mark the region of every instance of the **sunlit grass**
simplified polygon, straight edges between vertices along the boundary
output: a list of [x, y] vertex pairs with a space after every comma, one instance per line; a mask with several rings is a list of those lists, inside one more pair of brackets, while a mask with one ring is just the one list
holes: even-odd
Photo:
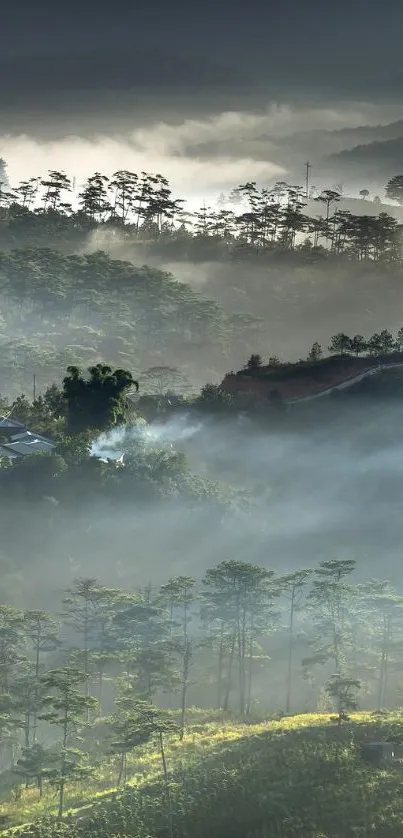
[[[208, 713], [193, 711], [183, 742], [175, 739], [165, 742], [168, 768], [174, 787], [179, 789], [183, 778], [187, 781], [193, 776], [204, 776], [207, 784], [215, 775], [217, 782], [230, 786], [237, 784], [242, 771], [247, 775], [253, 769], [254, 761], [262, 750], [266, 764], [267, 781], [272, 788], [279, 783], [292, 786], [306, 780], [313, 788], [328, 771], [336, 776], [353, 778], [355, 772], [362, 786], [361, 792], [365, 799], [378, 794], [381, 785], [386, 787], [382, 793], [401, 787], [401, 775], [386, 771], [371, 773], [361, 761], [357, 762], [354, 743], [366, 738], [388, 738], [400, 731], [403, 736], [403, 713], [395, 712], [381, 718], [367, 712], [353, 714], [349, 723], [339, 731], [327, 714], [307, 714], [275, 720], [246, 723], [226, 719], [213, 712], [207, 721]], [[107, 756], [94, 763], [96, 776], [92, 781], [67, 784], [65, 798], [65, 813], [74, 815], [92, 813], [96, 816], [97, 807], [123, 794], [116, 786], [118, 772], [117, 757]], [[0, 806], [0, 815], [8, 818], [8, 825], [22, 824], [57, 814], [57, 794], [53, 788], [45, 785], [42, 799], [38, 800], [38, 791], [33, 788], [25, 789], [16, 782], [16, 786]], [[128, 776], [125, 794], [162, 780], [161, 764], [159, 752], [148, 745], [137, 749], [128, 758]], [[348, 782], [344, 793], [344, 804], [348, 806], [350, 791]], [[317, 778], [313, 754], [316, 753], [321, 772]], [[285, 759], [287, 751], [293, 755], [289, 765]], [[205, 773], [203, 766], [205, 762], [209, 766]], [[308, 774], [304, 778], [304, 765]], [[276, 772], [276, 764], [282, 776]]]

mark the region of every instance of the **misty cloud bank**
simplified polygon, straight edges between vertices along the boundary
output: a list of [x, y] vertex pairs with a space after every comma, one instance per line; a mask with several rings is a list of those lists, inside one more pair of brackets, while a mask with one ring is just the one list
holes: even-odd
[[[326, 174], [343, 179], [343, 167], [323, 162], [332, 152], [354, 147], [361, 142], [360, 126], [367, 126], [367, 143], [376, 138], [378, 125], [400, 117], [400, 107], [393, 105], [373, 105], [363, 102], [351, 103], [340, 101], [330, 108], [320, 105], [281, 104], [263, 103], [252, 113], [242, 109], [211, 108], [201, 115], [190, 115], [188, 108], [176, 115], [174, 110], [163, 119], [158, 116], [158, 107], [155, 115], [134, 113], [131, 124], [121, 126], [117, 117], [96, 126], [94, 131], [80, 124], [80, 117], [74, 130], [59, 127], [55, 137], [40, 137], [27, 114], [24, 126], [0, 137], [1, 153], [8, 163], [10, 180], [15, 183], [37, 174], [43, 176], [47, 170], [61, 168], [80, 186], [90, 172], [99, 171], [111, 176], [117, 168], [163, 172], [176, 191], [188, 199], [190, 209], [245, 180], [271, 183], [291, 176], [303, 181], [305, 159], [311, 156], [314, 144], [313, 178], [321, 178], [317, 188], [328, 186]], [[338, 139], [334, 132], [344, 128], [346, 136]]]
[[[386, 402], [375, 406], [368, 403], [339, 411], [336, 403], [328, 413], [301, 422], [299, 428], [288, 418], [281, 429], [259, 430], [254, 422], [242, 416], [236, 421], [183, 417], [149, 426], [146, 434], [141, 423], [124, 432], [120, 430], [99, 438], [93, 447], [93, 455], [114, 457], [126, 451], [132, 457], [137, 445], [185, 453], [191, 471], [246, 491], [245, 510], [214, 521], [202, 514], [195, 517], [181, 502], [168, 503], [156, 501], [139, 508], [128, 499], [108, 512], [88, 497], [79, 512], [60, 511], [48, 532], [30, 538], [28, 533], [31, 511], [26, 512], [26, 527], [15, 536], [15, 551], [25, 554], [23, 596], [38, 606], [76, 576], [100, 577], [106, 585], [131, 585], [160, 584], [169, 577], [182, 574], [200, 577], [208, 567], [224, 559], [247, 561], [281, 572], [307, 566], [332, 558], [353, 558], [357, 563], [357, 577], [381, 576], [401, 585], [401, 545], [403, 538], [403, 521], [400, 513], [403, 460], [402, 408]], [[76, 544], [76, 533], [84, 528], [84, 537]]]

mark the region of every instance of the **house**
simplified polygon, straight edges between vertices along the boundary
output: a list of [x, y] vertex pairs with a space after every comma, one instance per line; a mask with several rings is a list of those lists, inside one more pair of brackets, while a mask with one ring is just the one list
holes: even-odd
[[6, 417], [0, 418], [0, 457], [7, 457], [11, 459], [19, 458], [30, 454], [45, 453], [51, 453], [55, 447], [54, 443], [50, 440], [40, 435], [30, 431], [24, 424]]

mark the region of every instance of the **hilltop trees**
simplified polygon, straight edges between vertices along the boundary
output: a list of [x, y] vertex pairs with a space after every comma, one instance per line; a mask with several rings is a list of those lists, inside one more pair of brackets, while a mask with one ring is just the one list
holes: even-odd
[[252, 370], [257, 369], [263, 365], [263, 361], [261, 355], [256, 353], [257, 354], [252, 354], [249, 358], [246, 364], [246, 368]]
[[357, 357], [365, 352], [367, 348], [367, 342], [363, 336], [357, 333], [351, 340], [350, 346], [351, 352], [355, 354]]
[[[0, 203], [7, 214], [8, 230], [29, 238], [33, 245], [39, 228], [49, 243], [53, 234], [79, 242], [91, 229], [108, 227], [111, 231], [118, 228], [129, 241], [140, 236], [155, 240], [194, 242], [197, 247], [213, 242], [222, 242], [225, 250], [268, 252], [274, 248], [288, 251], [318, 249], [321, 240], [321, 251], [362, 259], [394, 261], [400, 257], [399, 235], [401, 227], [394, 218], [382, 212], [379, 216], [355, 215], [347, 210], [330, 212], [343, 198], [338, 188], [325, 188], [313, 199], [323, 207], [323, 214], [315, 218], [304, 212], [308, 199], [302, 186], [280, 182], [260, 188], [255, 181], [247, 181], [235, 187], [227, 198], [221, 195], [216, 208], [204, 206], [192, 213], [184, 208], [185, 200], [173, 196], [169, 181], [160, 173], [134, 172], [119, 169], [110, 176], [97, 172], [89, 176], [77, 196], [78, 210], [62, 198], [64, 192], [72, 193], [72, 185], [66, 173], [55, 170], [42, 177], [33, 177], [10, 190], [7, 184], [1, 195]], [[396, 175], [386, 186], [386, 196], [400, 201], [402, 175]], [[365, 201], [369, 195], [368, 189], [362, 189], [359, 196]], [[302, 245], [297, 239], [305, 234], [309, 236]]]
[[351, 340], [345, 333], [339, 333], [332, 337], [331, 342], [328, 348], [330, 353], [338, 354], [342, 355], [347, 353], [351, 347]]
[[0, 157], [0, 208], [2, 204], [2, 198], [4, 193], [8, 189], [9, 185], [7, 173], [7, 165], [4, 159]]
[[67, 211], [71, 210], [71, 204], [62, 201], [61, 195], [64, 191], [71, 192], [71, 182], [64, 172], [50, 171], [48, 177], [40, 181], [40, 185], [44, 187], [43, 206], [43, 211], [51, 210], [65, 213]]
[[99, 221], [103, 220], [107, 212], [111, 211], [112, 208], [108, 196], [106, 185], [110, 181], [107, 177], [97, 172], [94, 175], [88, 178], [84, 186], [83, 190], [79, 195], [80, 207], [83, 213], [89, 217], [93, 221]]
[[380, 333], [375, 333], [367, 339], [359, 334], [350, 337], [344, 333], [339, 333], [333, 336], [328, 349], [331, 354], [340, 355], [347, 355], [352, 354], [357, 357], [364, 354], [373, 355], [387, 355], [397, 351], [401, 351], [403, 344], [403, 327], [394, 335], [387, 329], [383, 329]]
[[315, 341], [312, 346], [310, 351], [308, 355], [308, 361], [312, 361], [315, 362], [319, 360], [323, 355], [323, 353], [321, 345], [316, 341]]

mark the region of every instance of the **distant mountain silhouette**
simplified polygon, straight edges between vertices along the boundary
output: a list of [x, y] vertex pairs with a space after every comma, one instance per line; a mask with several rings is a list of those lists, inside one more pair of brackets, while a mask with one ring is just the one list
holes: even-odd
[[336, 165], [346, 172], [360, 173], [362, 177], [372, 178], [376, 169], [377, 176], [381, 175], [386, 179], [403, 171], [403, 124], [402, 133], [395, 138], [358, 145], [351, 149], [346, 149], [338, 153], [329, 155], [327, 159], [331, 166]]
[[315, 154], [325, 157], [352, 149], [360, 145], [364, 145], [396, 139], [403, 136], [403, 119], [384, 125], [349, 127], [333, 130], [317, 129], [300, 131], [281, 137], [281, 140], [268, 134], [263, 134], [256, 137], [254, 142], [269, 142], [282, 148], [286, 148], [296, 152], [309, 153], [312, 158]]

